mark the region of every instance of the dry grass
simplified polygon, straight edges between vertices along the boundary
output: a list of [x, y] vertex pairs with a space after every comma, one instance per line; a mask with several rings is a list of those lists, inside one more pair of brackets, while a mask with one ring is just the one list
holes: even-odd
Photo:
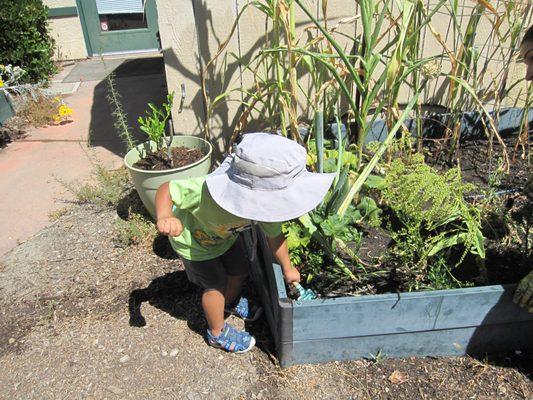
[[59, 103], [58, 99], [39, 93], [34, 98], [31, 96], [26, 96], [25, 99], [21, 100], [17, 110], [17, 115], [24, 121], [26, 125], [38, 127], [46, 126], [54, 123], [53, 117], [57, 112]]
[[131, 189], [131, 185], [129, 181], [129, 176], [125, 166], [115, 170], [109, 170], [99, 163], [95, 162], [90, 182], [83, 183], [78, 181], [66, 182], [58, 178], [56, 178], [68, 191], [74, 195], [78, 203], [85, 204], [93, 204], [101, 208], [112, 207], [117, 207], [127, 192]]
[[68, 207], [63, 207], [59, 209], [49, 212], [48, 217], [51, 222], [55, 222], [56, 221], [64, 215], [68, 213], [70, 209], [70, 207], [66, 206]]
[[[91, 204], [101, 208], [115, 208], [119, 217], [116, 221], [114, 226], [118, 241], [124, 246], [151, 243], [157, 235], [154, 223], [146, 211], [136, 192], [132, 187], [127, 169], [123, 167], [115, 170], [109, 170], [96, 161], [94, 165], [91, 182], [87, 183], [82, 183], [78, 181], [68, 182], [59, 180], [64, 187], [75, 196], [76, 201], [81, 204]], [[59, 210], [56, 215], [51, 213], [50, 218], [58, 219], [64, 212]]]

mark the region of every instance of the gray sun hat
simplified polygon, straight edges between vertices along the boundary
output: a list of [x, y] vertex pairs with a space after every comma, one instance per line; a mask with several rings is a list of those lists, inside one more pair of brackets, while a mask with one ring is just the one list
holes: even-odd
[[283, 222], [302, 216], [316, 207], [326, 194], [336, 174], [313, 173], [306, 171], [306, 160], [307, 156], [305, 148], [293, 141], [282, 136], [265, 133], [251, 133], [245, 135], [233, 154], [227, 157], [215, 171], [207, 176], [206, 182], [211, 196], [218, 205], [230, 213], [239, 217], [261, 222]]

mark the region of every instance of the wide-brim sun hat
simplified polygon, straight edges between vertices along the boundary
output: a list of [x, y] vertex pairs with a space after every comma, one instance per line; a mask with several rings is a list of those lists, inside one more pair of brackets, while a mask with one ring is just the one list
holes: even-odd
[[207, 176], [206, 181], [211, 196], [220, 207], [232, 214], [242, 218], [262, 222], [283, 222], [299, 217], [314, 209], [323, 199], [331, 185], [336, 174], [314, 173], [307, 171], [306, 166], [307, 153], [304, 147], [291, 140], [279, 135], [264, 133], [251, 133], [245, 135], [233, 154], [229, 155], [215, 171]]

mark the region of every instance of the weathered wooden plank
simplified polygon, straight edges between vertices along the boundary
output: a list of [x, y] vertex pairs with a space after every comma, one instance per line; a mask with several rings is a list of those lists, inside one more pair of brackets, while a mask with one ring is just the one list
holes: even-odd
[[286, 367], [297, 364], [349, 360], [371, 357], [379, 353], [388, 357], [427, 356], [443, 356], [473, 354], [478, 352], [507, 350], [511, 347], [515, 349], [526, 349], [532, 347], [531, 333], [533, 329], [533, 321], [493, 326], [475, 327], [384, 335], [377, 335], [362, 337], [353, 337], [287, 342], [281, 344], [281, 350], [279, 355], [281, 366]]
[[294, 309], [293, 336], [294, 340], [304, 340], [322, 338], [332, 338], [348, 336], [359, 336], [405, 332], [414, 332], [432, 329], [446, 329], [487, 324], [497, 324], [530, 320], [528, 313], [512, 303], [512, 288], [505, 289], [497, 287], [480, 288], [469, 293], [444, 291], [420, 293], [411, 293], [389, 296], [366, 296], [358, 298], [330, 299], [296, 303]]
[[462, 293], [449, 293], [443, 297], [442, 305], [435, 325], [435, 329], [446, 329], [464, 326], [473, 326], [490, 325], [533, 320], [532, 315], [525, 310], [514, 304], [512, 300], [516, 285], [506, 285], [504, 286], [491, 286], [467, 289]]
[[333, 338], [407, 332], [425, 331], [433, 328], [442, 302], [442, 296], [433, 296], [425, 298], [406, 298], [402, 295], [398, 298], [352, 298], [341, 301], [335, 299], [319, 300], [311, 302], [301, 302], [295, 305], [293, 312], [294, 319], [293, 326], [293, 340], [307, 340], [323, 338]]
[[[515, 285], [499, 286], [493, 286], [435, 291], [353, 297], [346, 297], [293, 302], [293, 328], [292, 336], [294, 340], [309, 340], [321, 338], [332, 338], [422, 331], [430, 329], [448, 329], [486, 324], [499, 324], [532, 320], [532, 316], [511, 301]], [[285, 291], [281, 270], [274, 268], [278, 296]]]

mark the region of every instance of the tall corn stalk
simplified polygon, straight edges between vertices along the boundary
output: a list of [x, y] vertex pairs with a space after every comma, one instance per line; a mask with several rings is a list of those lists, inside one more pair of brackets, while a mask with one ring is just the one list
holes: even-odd
[[[419, 25], [413, 29], [412, 18], [414, 14], [415, 2], [410, 0], [396, 1], [400, 12], [400, 22], [395, 24], [396, 34], [387, 43], [383, 43], [384, 21], [396, 21], [391, 16], [391, 1], [387, 0], [377, 3], [371, 0], [360, 0], [361, 22], [363, 29], [360, 37], [356, 39], [357, 49], [355, 57], [346, 54], [333, 36], [304, 5], [302, 0], [294, 0], [322, 34], [335, 51], [335, 56], [342, 60], [342, 73], [338, 72], [331, 64], [324, 61], [330, 55], [305, 53], [324, 65], [333, 76], [345, 96], [360, 132], [357, 139], [358, 167], [361, 167], [366, 137], [374, 122], [386, 111], [392, 116], [389, 120], [389, 134], [379, 150], [361, 172], [358, 178], [347, 194], [338, 211], [339, 215], [344, 215], [353, 198], [357, 195], [366, 179], [375, 166], [413, 108], [423, 88], [419, 87], [419, 91], [413, 95], [412, 99], [401, 115], [396, 104], [400, 87], [408, 81], [409, 76], [427, 62], [431, 58], [411, 60], [406, 57], [418, 37], [423, 26], [428, 24], [434, 14], [443, 4], [443, 0], [421, 20]], [[355, 88], [360, 95], [361, 103], [357, 104], [352, 93], [348, 88], [348, 82], [353, 82]], [[361, 67], [356, 70], [353, 63], [354, 58]], [[386, 66], [381, 72], [377, 67], [381, 64]], [[388, 59], [385, 55], [389, 49], [391, 55]]]

